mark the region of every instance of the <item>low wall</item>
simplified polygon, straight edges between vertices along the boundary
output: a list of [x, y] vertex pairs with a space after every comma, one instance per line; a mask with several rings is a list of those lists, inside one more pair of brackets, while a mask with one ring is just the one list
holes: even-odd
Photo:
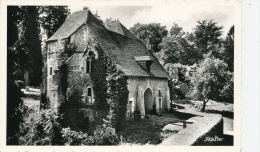
[[192, 122], [192, 124], [187, 124], [187, 127], [184, 129], [179, 131], [178, 133], [171, 136], [164, 140], [160, 145], [164, 145], [175, 146], [173, 145], [180, 146], [199, 146], [203, 145], [207, 146], [212, 145], [221, 145], [223, 141], [223, 119], [221, 115], [217, 114], [210, 114], [195, 112], [197, 113], [193, 113], [198, 116], [196, 116], [191, 118], [186, 121], [188, 122]]

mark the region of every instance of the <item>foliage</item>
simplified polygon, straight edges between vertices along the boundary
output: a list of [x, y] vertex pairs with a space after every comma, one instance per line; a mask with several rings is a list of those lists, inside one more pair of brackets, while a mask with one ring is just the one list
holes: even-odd
[[209, 54], [209, 55], [212, 54], [218, 57], [219, 52], [218, 48], [221, 46], [222, 42], [221, 35], [222, 35], [222, 31], [220, 31], [224, 28], [222, 26], [218, 26], [217, 23], [212, 20], [202, 20], [197, 22], [198, 23], [195, 28], [194, 31], [194, 40], [196, 47], [197, 51], [202, 59], [203, 55], [210, 53]]
[[58, 29], [65, 21], [70, 13], [68, 6], [39, 6], [38, 9], [39, 9], [40, 17], [40, 21], [41, 25], [46, 32], [48, 38], [54, 34]]
[[75, 95], [73, 95], [67, 100], [69, 101], [62, 102], [59, 107], [58, 112], [60, 117], [59, 121], [62, 127], [65, 128], [69, 127], [74, 130], [77, 131], [90, 132], [90, 129], [92, 124], [89, 122], [89, 118], [85, 116], [81, 109], [81, 108], [85, 106], [78, 100], [72, 97], [75, 97]]
[[20, 145], [62, 145], [63, 141], [60, 131], [61, 131], [61, 127], [57, 120], [58, 120], [58, 116], [56, 114], [53, 110], [43, 110], [38, 113], [32, 109], [31, 108], [28, 112], [28, 117], [26, 118], [26, 122], [21, 126], [22, 130], [23, 136], [20, 137]]
[[156, 52], [160, 51], [160, 48], [159, 43], [162, 41], [163, 37], [167, 36], [168, 32], [166, 29], [166, 26], [161, 26], [160, 23], [156, 23], [144, 24], [136, 23], [134, 26], [129, 29], [131, 33], [132, 33], [145, 44], [148, 49], [154, 52]]
[[9, 47], [13, 47], [16, 41], [17, 41], [18, 35], [18, 29], [17, 25], [18, 25], [21, 19], [20, 13], [20, 9], [19, 6], [8, 6], [7, 9], [7, 36], [8, 34], [7, 41], [7, 46]]
[[67, 145], [94, 145], [95, 141], [94, 142], [94, 137], [92, 136], [88, 136], [88, 134], [80, 131], [80, 132], [75, 131], [70, 128], [63, 128], [61, 132], [62, 136], [64, 139], [64, 144]]
[[12, 78], [8, 77], [10, 78], [7, 81], [7, 145], [17, 145], [18, 143], [18, 137], [20, 136], [20, 132], [19, 125], [23, 123], [23, 118], [27, 109], [26, 105], [25, 107], [21, 98], [21, 94], [22, 94], [20, 90], [15, 84]]
[[17, 57], [15, 53], [16, 53], [14, 49], [14, 44], [17, 39], [17, 37], [16, 37], [18, 33], [16, 25], [19, 21], [20, 18], [17, 13], [18, 13], [19, 8], [14, 6], [8, 6], [7, 8], [8, 22], [8, 27], [7, 31], [8, 35], [7, 44], [7, 127], [6, 134], [7, 132], [6, 140], [6, 144], [9, 145], [17, 145], [18, 143], [18, 139], [20, 135], [20, 130], [19, 125], [23, 123], [24, 122], [23, 118], [27, 109], [27, 107], [23, 105], [23, 101], [21, 98], [23, 94], [22, 93], [19, 87], [18, 88], [15, 82], [16, 76], [15, 78], [15, 73], [17, 65]]
[[229, 31], [225, 39], [224, 44], [224, 49], [223, 58], [224, 60], [228, 65], [229, 70], [232, 72], [234, 71], [234, 26], [232, 26]]
[[229, 81], [228, 78], [227, 80], [229, 74], [227, 68], [227, 64], [221, 60], [214, 57], [210, 57], [212, 58], [207, 58], [202, 62], [201, 62], [196, 71], [192, 76], [191, 79], [191, 83], [193, 86], [193, 95], [197, 94], [202, 96], [203, 100], [203, 104], [202, 111], [206, 110], [205, 109], [205, 106], [209, 99], [216, 100], [222, 95], [221, 92], [224, 89], [225, 83]]
[[177, 36], [176, 34], [171, 36], [163, 38], [162, 42], [160, 44], [161, 50], [161, 54], [162, 54], [160, 59], [163, 63], [167, 64], [168, 63], [178, 63], [186, 65], [191, 65], [197, 62], [199, 58], [197, 50], [194, 48], [194, 44], [188, 41], [187, 35], [178, 34]]
[[[15, 47], [15, 51], [17, 58], [17, 65], [21, 66], [17, 68], [23, 72], [28, 71], [30, 79], [29, 84], [30, 85], [34, 86], [38, 86], [40, 84], [42, 72], [42, 62], [41, 45], [40, 30], [39, 19], [38, 15], [39, 17], [38, 11], [36, 6], [22, 6], [24, 7], [20, 7], [22, 20], [19, 25], [19, 36], [17, 41], [16, 42]], [[23, 75], [20, 75], [18, 79], [23, 79]]]
[[107, 102], [110, 106], [108, 117], [109, 121], [109, 126], [116, 128], [117, 131], [121, 129], [122, 125], [126, 115], [126, 107], [128, 100], [128, 95], [127, 82], [124, 76], [123, 72], [122, 72], [110, 61], [108, 61], [107, 66], [107, 74], [106, 78], [107, 84]]
[[114, 128], [102, 126], [100, 127], [96, 127], [98, 128], [94, 131], [94, 135], [92, 136], [91, 136], [88, 134], [83, 132], [79, 132], [72, 130], [69, 128], [63, 128], [61, 132], [64, 139], [64, 144], [67, 145], [117, 145], [119, 141], [119, 140], [118, 136], [117, 136]]

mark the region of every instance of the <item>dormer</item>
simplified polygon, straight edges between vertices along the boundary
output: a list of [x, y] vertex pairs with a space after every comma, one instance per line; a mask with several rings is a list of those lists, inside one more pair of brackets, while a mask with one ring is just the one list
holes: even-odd
[[136, 62], [148, 73], [150, 73], [150, 69], [152, 62], [153, 64], [153, 59], [149, 56], [136, 56], [138, 57], [134, 57]]

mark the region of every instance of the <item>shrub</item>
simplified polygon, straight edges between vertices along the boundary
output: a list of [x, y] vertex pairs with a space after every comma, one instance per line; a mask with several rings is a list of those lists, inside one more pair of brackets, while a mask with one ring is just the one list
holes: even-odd
[[60, 135], [61, 128], [60, 124], [57, 122], [58, 116], [52, 110], [48, 110], [42, 111], [39, 113], [37, 113], [33, 110], [29, 110], [28, 116], [25, 123], [21, 126], [21, 130], [23, 134], [20, 138], [19, 144], [22, 145], [61, 145], [63, 144], [63, 140], [61, 134]]
[[110, 127], [102, 126], [103, 127], [98, 127], [94, 132], [94, 137], [96, 146], [97, 145], [114, 145], [119, 143], [119, 139], [116, 133], [116, 130], [114, 128]]
[[95, 142], [93, 136], [88, 136], [88, 134], [86, 133], [81, 132], [81, 131], [79, 132], [71, 130], [71, 128], [63, 128], [61, 132], [62, 136], [64, 140], [64, 144], [67, 145], [94, 145]]
[[62, 136], [64, 139], [65, 145], [115, 145], [119, 143], [119, 139], [114, 128], [103, 126], [99, 126], [94, 132], [94, 136], [91, 136], [86, 133], [80, 131], [80, 132], [75, 131], [70, 129], [71, 128], [63, 128], [61, 132]]

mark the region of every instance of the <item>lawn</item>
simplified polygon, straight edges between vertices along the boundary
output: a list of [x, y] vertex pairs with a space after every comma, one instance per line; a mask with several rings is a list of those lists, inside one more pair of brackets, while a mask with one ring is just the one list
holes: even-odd
[[127, 121], [126, 123], [126, 127], [118, 134], [122, 135], [122, 143], [121, 141], [120, 145], [156, 145], [162, 142], [162, 140], [171, 135], [177, 133], [177, 131], [164, 131], [162, 130], [163, 126], [157, 125], [156, 124], [153, 128], [152, 120], [150, 119], [137, 119], [133, 121]]

